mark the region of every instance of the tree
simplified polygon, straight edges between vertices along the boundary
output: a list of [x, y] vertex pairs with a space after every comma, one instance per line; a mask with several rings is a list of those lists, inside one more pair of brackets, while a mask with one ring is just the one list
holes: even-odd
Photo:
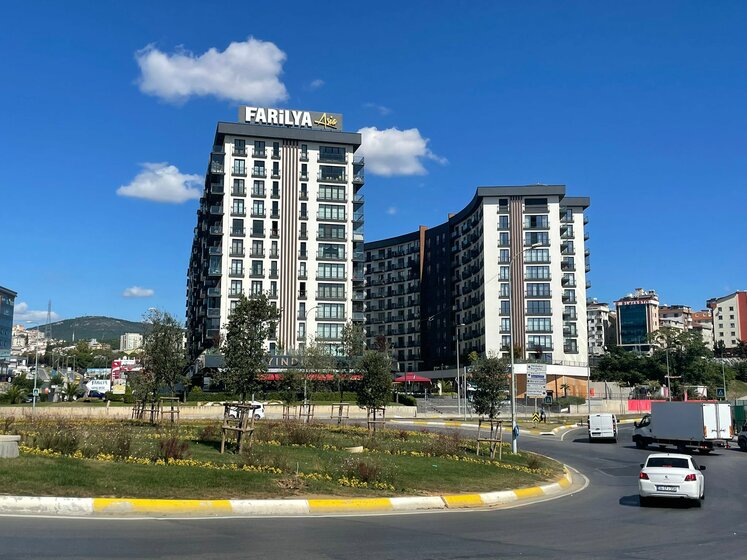
[[79, 383], [71, 381], [65, 383], [63, 390], [63, 394], [68, 401], [72, 401], [78, 392], [80, 388]]
[[[342, 332], [342, 346], [345, 377], [349, 379], [352, 372], [358, 370], [358, 363], [366, 350], [365, 331], [361, 323], [348, 321], [344, 326]], [[339, 373], [338, 367], [336, 377], [341, 402], [343, 397], [342, 377]]]
[[22, 402], [24, 398], [27, 393], [21, 386], [13, 384], [4, 394], [0, 396], [4, 400], [10, 404], [17, 404]]
[[499, 403], [504, 400], [509, 389], [509, 363], [507, 359], [495, 356], [481, 356], [472, 362], [472, 381], [476, 387], [473, 397], [473, 407], [477, 414], [493, 419], [499, 415]]
[[567, 398], [567, 393], [570, 388], [570, 385], [566, 382], [564, 382], [564, 383], [560, 385], [560, 390], [561, 388], [564, 392], [564, 398]]
[[336, 371], [335, 360], [327, 345], [317, 343], [315, 340], [311, 340], [304, 348], [302, 359], [302, 366], [304, 377], [304, 397], [307, 398], [306, 391], [306, 387], [313, 393], [317, 383], [309, 377], [312, 375], [317, 375], [324, 379], [328, 374], [332, 374]]
[[366, 351], [360, 361], [361, 380], [357, 388], [357, 405], [368, 409], [384, 407], [389, 402], [392, 382], [391, 367], [391, 357], [386, 353], [374, 351]]
[[267, 371], [270, 356], [265, 347], [267, 340], [274, 335], [280, 315], [279, 310], [271, 304], [266, 294], [258, 294], [248, 298], [242, 294], [230, 316], [226, 328], [226, 334], [223, 346], [225, 365], [216, 376], [218, 381], [222, 381], [228, 390], [238, 394], [243, 402], [258, 386], [258, 376]]
[[183, 342], [184, 331], [182, 326], [178, 320], [168, 312], [152, 309], [145, 314], [144, 319], [148, 326], [147, 330], [144, 335], [142, 361], [144, 374], [141, 379], [141, 388], [155, 400], [160, 390], [165, 389], [173, 396], [177, 386], [186, 382], [185, 369], [187, 362]]
[[296, 366], [290, 366], [282, 374], [282, 378], [278, 376], [277, 386], [279, 395], [282, 401], [288, 405], [292, 405], [298, 400], [298, 396], [302, 388], [303, 382], [302, 372]]

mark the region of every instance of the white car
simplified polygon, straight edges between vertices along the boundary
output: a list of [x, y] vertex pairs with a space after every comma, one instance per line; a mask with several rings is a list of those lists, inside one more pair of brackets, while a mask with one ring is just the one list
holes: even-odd
[[640, 506], [648, 506], [652, 498], [676, 498], [694, 500], [699, 508], [704, 497], [704, 477], [702, 473], [706, 467], [697, 465], [694, 459], [688, 455], [680, 454], [661, 453], [649, 455], [639, 474], [639, 488]]
[[[252, 401], [245, 404], [254, 407], [253, 414], [255, 420], [259, 420], [265, 418], [265, 408], [263, 403], [255, 401]], [[230, 407], [228, 413], [231, 418], [238, 418], [238, 408]]]

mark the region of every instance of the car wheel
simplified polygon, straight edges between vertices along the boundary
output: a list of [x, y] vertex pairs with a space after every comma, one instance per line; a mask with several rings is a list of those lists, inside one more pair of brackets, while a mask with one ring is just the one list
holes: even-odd
[[747, 438], [739, 438], [738, 441], [738, 443], [740, 450], [745, 451], [747, 451]]
[[635, 444], [638, 449], [644, 449], [648, 446], [647, 445], [646, 441], [642, 438], [639, 437], [635, 439]]
[[649, 497], [639, 496], [639, 501], [640, 507], [649, 507], [651, 502]]
[[694, 507], [698, 508], [702, 507], [702, 499], [696, 499], [693, 504], [694, 506]]
[[261, 418], [262, 417], [258, 414], [255, 414], [254, 417], [255, 420], [260, 420]]

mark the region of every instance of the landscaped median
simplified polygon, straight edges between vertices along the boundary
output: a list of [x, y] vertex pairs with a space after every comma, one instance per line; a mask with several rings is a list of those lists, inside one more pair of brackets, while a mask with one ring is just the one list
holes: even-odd
[[0, 420], [0, 429], [22, 435], [20, 458], [0, 460], [0, 512], [82, 515], [289, 515], [482, 507], [508, 503], [525, 498], [561, 493], [570, 483], [570, 476], [558, 462], [529, 453], [511, 454], [505, 443], [500, 461], [476, 455], [475, 442], [454, 434], [432, 433], [428, 431], [380, 430], [373, 436], [361, 427], [263, 421], [258, 423], [250, 453], [219, 453], [221, 432], [217, 423], [189, 423], [169, 427], [119, 421], [57, 419], [24, 421]]

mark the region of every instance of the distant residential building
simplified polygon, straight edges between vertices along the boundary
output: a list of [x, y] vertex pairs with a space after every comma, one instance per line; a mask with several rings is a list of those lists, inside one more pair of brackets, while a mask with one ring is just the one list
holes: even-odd
[[693, 320], [692, 318], [693, 312], [691, 307], [682, 305], [663, 306], [659, 307], [658, 313], [659, 317], [659, 328], [669, 327], [683, 330], [687, 330], [691, 329], [693, 325]]
[[714, 331], [713, 327], [712, 314], [710, 309], [698, 311], [692, 312], [692, 329], [700, 333], [706, 346], [712, 350], [714, 347]]
[[50, 341], [47, 340], [44, 331], [38, 328], [26, 329], [23, 325], [17, 324], [12, 326], [12, 351], [15, 355], [27, 352], [45, 352]]
[[126, 333], [120, 336], [120, 351], [130, 351], [141, 348], [143, 345], [143, 335], [138, 333]]
[[693, 326], [701, 325], [706, 323], [712, 325], [712, 313], [710, 309], [705, 309], [707, 310], [695, 311], [692, 314], [692, 318]]
[[659, 299], [657, 293], [652, 290], [648, 291], [638, 287], [634, 293], [629, 294], [615, 302], [618, 319], [617, 337], [618, 345], [626, 349], [644, 352], [648, 352], [652, 345], [649, 340], [649, 335], [659, 330]]
[[736, 347], [740, 340], [747, 341], [747, 291], [737, 291], [729, 295], [708, 300], [707, 305], [711, 310], [713, 315], [713, 327], [714, 345], [722, 344], [728, 349]]
[[589, 356], [596, 357], [605, 354], [607, 347], [616, 342], [616, 312], [609, 309], [609, 304], [591, 300], [587, 305], [588, 341]]
[[17, 293], [4, 287], [0, 287], [0, 373], [4, 372], [10, 361], [12, 341], [12, 334], [14, 307], [14, 303]]

